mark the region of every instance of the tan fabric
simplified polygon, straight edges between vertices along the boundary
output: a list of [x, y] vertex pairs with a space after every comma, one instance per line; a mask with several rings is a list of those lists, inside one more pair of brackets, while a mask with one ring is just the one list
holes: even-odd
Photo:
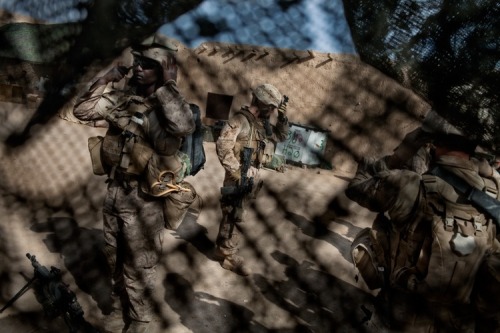
[[[103, 210], [104, 224], [105, 254], [114, 274], [114, 288], [123, 287], [117, 292], [130, 302], [125, 308], [131, 320], [149, 322], [154, 311], [154, 303], [150, 296], [153, 289], [156, 275], [155, 266], [162, 254], [163, 233], [166, 218], [172, 223], [178, 223], [195, 192], [190, 192], [189, 197], [180, 199], [175, 203], [172, 197], [168, 205], [163, 197], [154, 197], [148, 194], [149, 184], [145, 185], [146, 191], [142, 190], [141, 184], [148, 180], [152, 181], [165, 171], [181, 172], [182, 168], [179, 164], [178, 155], [183, 133], [188, 133], [194, 129], [193, 117], [188, 105], [175, 88], [175, 83], [170, 82], [168, 87], [162, 87], [159, 93], [161, 101], [155, 94], [146, 99], [136, 95], [133, 90], [116, 90], [110, 89], [111, 84], [98, 87], [84, 95], [75, 106], [74, 115], [83, 122], [101, 127], [108, 127], [100, 153], [103, 169], [109, 173], [109, 184]], [[176, 220], [168, 215], [176, 215]]]
[[[238, 173], [241, 166], [240, 153], [244, 147], [249, 147], [254, 148], [254, 155], [252, 156], [253, 166], [248, 172], [247, 176], [254, 177], [254, 190], [257, 190], [260, 182], [259, 170], [263, 155], [266, 153], [271, 159], [274, 152], [274, 144], [278, 142], [283, 141], [287, 138], [289, 129], [288, 122], [278, 122], [276, 126], [272, 126], [273, 135], [266, 137], [264, 126], [261, 119], [256, 118], [249, 110], [248, 106], [243, 106], [239, 111], [234, 114], [224, 126], [216, 143], [216, 150], [220, 162], [226, 171], [223, 186], [230, 186], [238, 184], [231, 174]], [[236, 254], [238, 250], [239, 240], [239, 225], [244, 222], [245, 211], [244, 207], [249, 200], [255, 198], [256, 193], [249, 193], [243, 200], [243, 207], [235, 207], [228, 198], [221, 198], [221, 203], [222, 217], [216, 243], [217, 247], [221, 253], [227, 256]], [[272, 142], [272, 147], [267, 150], [258, 151], [259, 141]]]
[[192, 203], [196, 200], [197, 194], [196, 189], [189, 183], [183, 180], [179, 185], [186, 190], [178, 191], [172, 193], [164, 199], [164, 214], [165, 228], [173, 230], [177, 229], [184, 219], [188, 210]]
[[[158, 89], [155, 94], [147, 98], [134, 95], [132, 90], [112, 90], [110, 85], [102, 86], [82, 97], [75, 106], [74, 113], [76, 117], [84, 121], [92, 121], [96, 123], [103, 121], [107, 122], [109, 127], [102, 144], [102, 159], [105, 169], [110, 170], [117, 167], [121, 171], [129, 174], [142, 175], [147, 170], [148, 175], [154, 175], [147, 180], [158, 181], [156, 176], [165, 171], [177, 172], [183, 169], [177, 153], [180, 146], [182, 136], [195, 130], [194, 121], [188, 104], [179, 93], [173, 81], [169, 81], [167, 85]], [[137, 113], [144, 115], [139, 123], [135, 121]], [[177, 181], [182, 181], [184, 175], [176, 174]], [[133, 134], [133, 137], [124, 135], [124, 132]]]
[[92, 167], [94, 174], [98, 175], [102, 175], [106, 174], [105, 167], [101, 157], [101, 151], [104, 138], [101, 136], [97, 136], [95, 137], [90, 137], [88, 140], [88, 147], [91, 157]]
[[154, 300], [147, 294], [154, 288], [156, 268], [155, 267], [162, 255], [164, 237], [163, 202], [159, 200], [145, 200], [139, 189], [137, 181], [129, 183], [130, 188], [125, 188], [120, 181], [114, 180], [109, 185], [103, 208], [104, 222], [103, 226], [105, 246], [105, 254], [112, 271], [116, 285], [124, 288], [118, 293], [125, 294], [130, 303], [129, 317], [135, 320], [150, 321], [154, 312]]
[[254, 149], [254, 153], [252, 157], [253, 165], [258, 168], [272, 160], [276, 143], [284, 141], [287, 137], [289, 129], [288, 122], [278, 122], [276, 126], [272, 126], [272, 135], [268, 137], [265, 132], [265, 129], [262, 120], [257, 118], [249, 111], [248, 107], [244, 106], [229, 120], [223, 128], [216, 144], [216, 148], [219, 160], [225, 169], [230, 172], [236, 172], [240, 167], [239, 156], [244, 147], [249, 147]]
[[241, 143], [239, 143], [237, 148], [237, 141], [242, 142], [246, 142], [250, 141], [251, 131], [251, 125], [245, 116], [241, 114], [236, 114], [235, 116], [231, 117], [222, 129], [219, 137], [216, 143], [216, 149], [219, 160], [226, 171], [235, 172], [239, 170], [240, 166], [239, 152], [241, 151]]
[[[424, 175], [424, 181], [427, 197], [427, 201], [434, 211], [432, 223], [432, 244], [427, 265], [427, 274], [425, 278], [426, 289], [421, 291], [426, 293], [429, 299], [450, 302], [468, 303], [478, 269], [487, 252], [492, 248], [496, 233], [493, 222], [471, 205], [459, 203], [460, 198], [451, 186], [437, 177]], [[461, 244], [469, 244], [468, 248]], [[460, 244], [457, 240], [462, 240]]]
[[169, 83], [156, 90], [155, 95], [162, 107], [160, 109], [165, 121], [165, 127], [168, 132], [176, 136], [184, 136], [192, 133], [195, 129], [195, 125], [193, 117], [186, 117], [186, 114], [191, 114], [191, 110], [189, 105], [178, 92], [176, 85], [174, 81], [169, 81]]
[[[383, 164], [360, 165], [356, 175], [349, 185], [345, 195], [372, 211], [385, 212], [390, 220], [388, 235], [390, 239], [390, 283], [391, 288], [418, 295], [427, 302], [443, 304], [443, 309], [449, 308], [449, 304], [466, 305], [471, 301], [472, 290], [480, 265], [490, 252], [495, 251], [498, 245], [495, 239], [496, 231], [493, 221], [464, 200], [451, 185], [433, 175], [423, 175], [407, 170], [386, 170]], [[477, 165], [473, 160], [465, 160], [451, 156], [444, 156], [435, 161], [437, 165], [458, 176], [471, 185], [481, 190], [489, 189], [490, 195], [499, 196], [496, 180], [479, 177]]]

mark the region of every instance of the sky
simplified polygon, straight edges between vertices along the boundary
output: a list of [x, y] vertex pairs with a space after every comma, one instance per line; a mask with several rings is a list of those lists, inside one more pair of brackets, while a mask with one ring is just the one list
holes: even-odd
[[[161, 32], [179, 41], [190, 48], [194, 48], [206, 41], [213, 41], [304, 50], [310, 50], [328, 53], [356, 53], [344, 14], [342, 0], [245, 0], [204, 0], [197, 8], [181, 16], [160, 28]], [[91, 0], [0, 0], [0, 8], [21, 13], [34, 13], [30, 15], [40, 19], [47, 19], [54, 23], [72, 22], [79, 21], [85, 18], [85, 12], [74, 10], [74, 6], [80, 3], [88, 2]]]

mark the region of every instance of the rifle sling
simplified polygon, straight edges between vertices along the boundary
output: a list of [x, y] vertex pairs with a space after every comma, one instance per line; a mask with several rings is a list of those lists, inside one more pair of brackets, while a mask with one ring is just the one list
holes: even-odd
[[499, 201], [480, 190], [472, 186], [459, 177], [454, 174], [439, 167], [434, 167], [429, 173], [440, 178], [455, 188], [460, 193], [466, 197], [475, 207], [489, 214], [499, 229], [500, 229], [500, 201]]

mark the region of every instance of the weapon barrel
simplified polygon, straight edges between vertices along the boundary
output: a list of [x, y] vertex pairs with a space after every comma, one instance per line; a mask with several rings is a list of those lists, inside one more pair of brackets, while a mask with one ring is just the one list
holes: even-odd
[[49, 269], [42, 265], [36, 260], [36, 256], [29, 253], [25, 254], [30, 260], [34, 269], [36, 278], [37, 277], [39, 277], [43, 279], [49, 279], [51, 278], [51, 274], [49, 270]]
[[9, 307], [26, 292], [29, 288], [31, 284], [35, 281], [36, 277], [32, 277], [29, 282], [18, 291], [0, 310], [0, 313], [4, 312], [3, 311]]

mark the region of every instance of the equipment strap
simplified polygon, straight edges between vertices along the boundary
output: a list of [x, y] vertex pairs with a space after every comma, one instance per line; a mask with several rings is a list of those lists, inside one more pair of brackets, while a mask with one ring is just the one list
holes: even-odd
[[498, 228], [500, 228], [500, 201], [499, 201], [480, 190], [472, 186], [459, 177], [452, 173], [439, 167], [434, 167], [429, 173], [434, 175], [440, 178], [455, 188], [460, 193], [466, 197], [475, 207], [479, 208], [488, 214], [493, 220]]

